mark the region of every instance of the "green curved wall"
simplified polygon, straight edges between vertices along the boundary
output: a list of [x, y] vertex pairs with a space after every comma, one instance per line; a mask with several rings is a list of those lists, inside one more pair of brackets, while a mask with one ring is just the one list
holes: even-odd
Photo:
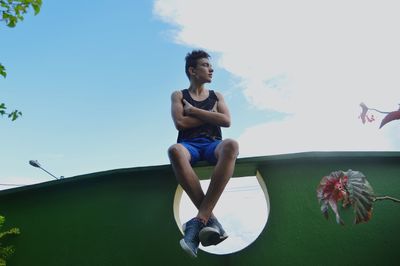
[[[173, 200], [177, 184], [169, 165], [123, 169], [78, 176], [0, 192], [0, 214], [7, 217], [5, 229], [16, 226], [21, 229], [22, 234], [12, 239], [17, 251], [9, 261], [10, 266], [53, 265], [57, 266], [146, 265], [353, 265], [397, 265], [400, 260], [399, 244], [400, 232], [400, 204], [389, 201], [375, 202], [372, 219], [368, 224], [352, 225], [352, 211], [342, 212], [347, 222], [345, 226], [336, 225], [332, 215], [328, 221], [323, 218], [316, 197], [316, 188], [322, 177], [336, 170], [359, 170], [365, 174], [377, 194], [400, 198], [400, 152], [340, 152], [334, 153], [312, 152], [306, 153], [238, 159], [234, 176], [254, 175], [257, 169], [263, 177], [268, 189], [270, 201], [270, 214], [266, 227], [257, 240], [242, 251], [227, 255], [215, 255], [199, 251], [198, 259], [191, 259], [181, 249], [178, 242], [181, 236], [174, 219], [173, 210]], [[196, 169], [200, 176], [207, 177], [211, 167], [201, 163]]]

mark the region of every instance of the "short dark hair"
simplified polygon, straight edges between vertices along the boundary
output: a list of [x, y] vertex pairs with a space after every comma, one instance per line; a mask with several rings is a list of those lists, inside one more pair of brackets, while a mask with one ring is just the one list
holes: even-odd
[[185, 58], [186, 63], [185, 66], [185, 72], [188, 78], [190, 79], [190, 75], [189, 70], [190, 67], [196, 67], [198, 59], [207, 58], [208, 60], [211, 56], [208, 53], [203, 50], [193, 50], [193, 51], [187, 54]]

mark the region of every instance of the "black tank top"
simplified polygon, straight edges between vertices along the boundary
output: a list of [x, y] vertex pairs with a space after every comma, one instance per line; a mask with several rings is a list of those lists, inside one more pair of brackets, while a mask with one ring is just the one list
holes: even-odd
[[[191, 139], [201, 137], [212, 139], [222, 139], [221, 128], [217, 126], [210, 124], [203, 124], [201, 126], [184, 130], [179, 131], [178, 136], [178, 143], [185, 139]], [[191, 97], [188, 89], [182, 90], [183, 98], [195, 107], [208, 111], [212, 111], [215, 105], [218, 100], [217, 96], [213, 90], [209, 90], [209, 97], [202, 101], [196, 101]]]

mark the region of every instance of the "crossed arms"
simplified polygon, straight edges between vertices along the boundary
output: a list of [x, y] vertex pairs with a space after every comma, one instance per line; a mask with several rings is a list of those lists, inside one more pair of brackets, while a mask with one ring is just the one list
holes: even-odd
[[223, 97], [220, 93], [216, 92], [218, 99], [214, 108], [213, 111], [208, 111], [194, 107], [190, 103], [183, 99], [182, 91], [175, 91], [171, 96], [171, 112], [174, 123], [177, 130], [183, 130], [191, 128], [200, 126], [207, 123], [222, 127], [229, 127], [231, 122], [230, 115], [227, 105], [226, 105]]

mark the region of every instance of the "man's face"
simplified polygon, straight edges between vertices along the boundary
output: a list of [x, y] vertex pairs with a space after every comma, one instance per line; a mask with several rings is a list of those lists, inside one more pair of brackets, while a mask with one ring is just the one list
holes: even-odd
[[193, 73], [194, 73], [193, 77], [198, 80], [205, 83], [209, 83], [212, 81], [212, 77], [213, 71], [214, 71], [210, 62], [209, 59], [205, 58], [202, 58], [197, 60], [197, 65], [194, 69], [193, 67]]

